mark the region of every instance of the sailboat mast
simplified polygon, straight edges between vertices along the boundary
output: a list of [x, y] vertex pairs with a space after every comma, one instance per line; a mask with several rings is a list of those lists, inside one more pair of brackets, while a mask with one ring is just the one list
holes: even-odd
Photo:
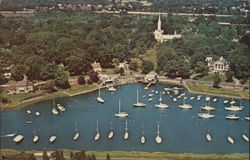
[[120, 113], [121, 101], [119, 98], [119, 113]]
[[184, 92], [183, 105], [185, 104], [185, 92]]
[[98, 118], [97, 120], [97, 130], [96, 128], [97, 132], [99, 132], [98, 127]]
[[100, 98], [100, 89], [99, 87], [98, 95]]
[[125, 128], [126, 132], [128, 130], [127, 127], [127, 119], [125, 125], [126, 126]]
[[138, 89], [137, 91], [137, 104], [138, 102]]

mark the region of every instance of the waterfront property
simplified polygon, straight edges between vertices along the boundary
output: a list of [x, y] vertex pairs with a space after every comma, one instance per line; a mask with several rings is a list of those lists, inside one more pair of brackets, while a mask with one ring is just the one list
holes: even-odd
[[93, 68], [94, 72], [101, 72], [102, 71], [102, 67], [101, 67], [100, 63], [95, 62], [91, 64], [92, 68]]
[[206, 58], [206, 62], [207, 60], [209, 70], [213, 72], [225, 72], [229, 70], [229, 62], [224, 59], [222, 55], [219, 60], [215, 61], [214, 61], [212, 56], [207, 56]]
[[[224, 109], [230, 103], [224, 104], [225, 100], [231, 101], [232, 99], [217, 97], [218, 101], [211, 101], [209, 105], [216, 108], [213, 114], [217, 116], [212, 119], [201, 119], [197, 115], [200, 111], [200, 107], [205, 105], [205, 96], [201, 96], [199, 101], [190, 97], [197, 97], [198, 95], [188, 93], [185, 89], [173, 85], [163, 84], [158, 84], [151, 87], [147, 90], [144, 90], [145, 85], [141, 84], [129, 84], [118, 87], [116, 92], [109, 92], [105, 89], [101, 89], [102, 97], [106, 100], [104, 104], [98, 103], [95, 98], [99, 91], [96, 91], [72, 97], [56, 98], [55, 101], [65, 107], [66, 111], [58, 115], [54, 115], [50, 112], [53, 107], [53, 100], [48, 100], [36, 103], [20, 110], [8, 110], [0, 112], [1, 120], [1, 136], [13, 134], [25, 136], [23, 141], [18, 144], [12, 142], [13, 137], [1, 137], [1, 148], [10, 148], [20, 150], [44, 150], [42, 149], [52, 150], [60, 148], [76, 150], [83, 148], [87, 150], [100, 151], [153, 151], [157, 152], [188, 153], [249, 153], [249, 148], [248, 143], [242, 138], [243, 134], [249, 137], [249, 121], [244, 118], [249, 115], [249, 101], [245, 100], [242, 101], [243, 110], [236, 113], [241, 119], [234, 121], [225, 119], [225, 115], [232, 114]], [[173, 103], [172, 98], [182, 96], [186, 97], [186, 103], [192, 105], [192, 109], [188, 110], [179, 109], [178, 105], [183, 104], [182, 98]], [[128, 117], [118, 118], [114, 116], [118, 109], [118, 99], [122, 97], [122, 111], [126, 111], [129, 115]], [[135, 95], [137, 89], [139, 93], [140, 102], [147, 104], [142, 108], [133, 106], [137, 98]], [[153, 106], [159, 103], [159, 98], [162, 98], [162, 103], [166, 103], [170, 106], [165, 109], [159, 109]], [[157, 122], [160, 122], [160, 135], [162, 142], [158, 144], [154, 141], [158, 131]], [[96, 134], [96, 122], [98, 118], [98, 133], [101, 135], [98, 141], [93, 140]], [[33, 143], [34, 131], [34, 125], [36, 129], [36, 135], [40, 137], [38, 143]], [[144, 144], [141, 143], [142, 124], [144, 127], [144, 136], [147, 138]], [[75, 123], [77, 123], [77, 132], [81, 135], [77, 140], [73, 140], [73, 136], [76, 134]], [[110, 132], [110, 122], [112, 122], [112, 131], [115, 133], [111, 139], [107, 138]], [[56, 141], [50, 144], [49, 140], [52, 136], [56, 136]], [[234, 144], [229, 143], [226, 137], [230, 137], [234, 139]], [[124, 134], [126, 130], [129, 134], [128, 139], [124, 140]], [[147, 101], [149, 94], [153, 94], [151, 103]], [[212, 138], [212, 142], [208, 141], [206, 137], [208, 133]], [[164, 89], [168, 89], [169, 94], [166, 93], [161, 95], [158, 93], [163, 93]], [[236, 105], [240, 105], [240, 100], [234, 99]], [[36, 112], [42, 113], [38, 118], [34, 113]], [[26, 121], [31, 121], [33, 124], [27, 124]], [[31, 110], [31, 114], [27, 114], [27, 110]], [[180, 90], [176, 95], [175, 90]]]
[[26, 80], [22, 80], [24, 81], [17, 82], [12, 86], [8, 88], [7, 93], [8, 94], [19, 94], [33, 92], [34, 90], [34, 86], [33, 82]]

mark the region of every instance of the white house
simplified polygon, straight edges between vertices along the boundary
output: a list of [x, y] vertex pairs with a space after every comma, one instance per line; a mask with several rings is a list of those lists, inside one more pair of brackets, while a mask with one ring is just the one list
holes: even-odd
[[219, 60], [215, 61], [213, 61], [213, 57], [212, 56], [208, 56], [207, 55], [206, 60], [208, 63], [208, 67], [210, 71], [215, 72], [225, 72], [229, 70], [229, 62], [224, 59], [222, 55]]
[[154, 71], [152, 71], [146, 75], [144, 79], [145, 82], [156, 82], [158, 79], [158, 74]]
[[7, 90], [7, 94], [17, 94], [26, 93], [33, 92], [34, 90], [34, 86], [33, 82], [25, 80], [18, 82], [16, 82], [16, 84], [8, 88], [10, 89]]

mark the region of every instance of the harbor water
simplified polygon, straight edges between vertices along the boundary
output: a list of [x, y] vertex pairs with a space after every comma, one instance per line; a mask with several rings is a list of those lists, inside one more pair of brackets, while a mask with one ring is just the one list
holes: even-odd
[[[84, 149], [88, 151], [134, 151], [157, 152], [184, 153], [249, 153], [249, 143], [242, 138], [243, 134], [249, 137], [249, 122], [243, 118], [249, 115], [249, 100], [242, 100], [243, 110], [235, 113], [236, 115], [242, 117], [238, 120], [226, 120], [225, 116], [233, 113], [224, 109], [231, 104], [223, 104], [224, 100], [232, 100], [228, 98], [217, 97], [218, 101], [214, 102], [212, 95], [209, 105], [216, 108], [209, 113], [216, 116], [210, 119], [203, 119], [198, 117], [196, 113], [202, 113], [201, 107], [206, 105], [205, 96], [201, 96], [201, 100], [197, 100], [197, 95], [189, 93], [186, 89], [180, 90], [178, 94], [174, 94], [173, 92], [162, 94], [162, 103], [168, 104], [170, 108], [162, 109], [155, 108], [155, 104], [159, 103], [160, 93], [154, 93], [152, 102], [148, 102], [148, 95], [154, 90], [161, 92], [167, 87], [175, 87], [174, 85], [166, 84], [159, 84], [152, 86], [146, 91], [143, 84], [130, 84], [119, 86], [115, 92], [110, 92], [105, 89], [100, 89], [101, 96], [105, 101], [104, 105], [95, 101], [99, 91], [92, 92], [71, 97], [56, 98], [54, 103], [61, 103], [66, 109], [66, 111], [54, 116], [51, 111], [53, 107], [53, 100], [47, 100], [36, 103], [19, 110], [8, 110], [0, 112], [1, 124], [1, 149], [31, 150], [40, 150], [71, 149], [73, 150]], [[194, 108], [186, 110], [177, 106], [183, 103], [183, 97], [174, 102], [171, 97], [176, 97], [185, 92], [187, 98], [186, 103], [191, 104]], [[14, 137], [2, 137], [12, 133], [20, 134], [24, 136], [23, 142], [16, 144], [13, 140]], [[121, 111], [130, 114], [125, 118], [118, 118], [113, 115], [118, 112], [118, 102], [121, 98]], [[133, 104], [136, 103], [136, 95], [137, 89], [139, 92], [139, 101], [145, 103], [147, 107], [134, 107]], [[160, 135], [162, 139], [162, 143], [158, 144], [154, 141], [157, 134], [157, 121], [160, 125]], [[100, 140], [96, 141], [94, 139], [97, 127], [96, 128], [97, 119], [99, 123]], [[128, 128], [129, 138], [124, 141], [125, 123], [126, 119], [128, 123]], [[33, 142], [34, 130], [39, 137], [39, 141], [35, 144]], [[81, 136], [74, 142], [73, 138], [76, 132], [76, 127]], [[143, 129], [146, 140], [145, 144], [141, 144], [140, 140], [142, 135]], [[57, 136], [55, 143], [49, 143], [49, 138], [54, 135]], [[111, 123], [112, 121], [113, 138], [109, 140], [108, 135], [111, 129]], [[230, 144], [227, 140], [228, 136], [233, 137], [235, 144]], [[211, 142], [207, 141], [206, 134], [210, 134], [212, 138]], [[241, 103], [239, 99], [234, 99], [237, 106]], [[41, 112], [40, 116], [35, 115], [36, 111]], [[27, 114], [27, 110], [31, 110], [32, 114]], [[193, 101], [189, 98], [194, 96]], [[31, 120], [32, 124], [26, 122]]]

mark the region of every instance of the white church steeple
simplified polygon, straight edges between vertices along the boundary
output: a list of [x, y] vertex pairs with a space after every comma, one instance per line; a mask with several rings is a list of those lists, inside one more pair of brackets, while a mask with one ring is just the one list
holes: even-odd
[[160, 15], [159, 13], [158, 24], [157, 30], [161, 30], [161, 20]]

